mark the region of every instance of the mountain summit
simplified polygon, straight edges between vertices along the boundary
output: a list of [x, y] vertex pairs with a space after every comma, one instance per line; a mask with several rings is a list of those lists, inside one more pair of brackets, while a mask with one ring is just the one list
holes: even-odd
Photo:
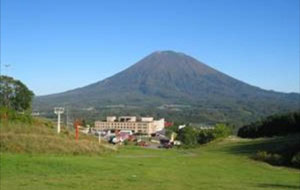
[[[238, 116], [241, 121], [249, 121], [255, 118], [269, 114], [297, 109], [299, 97], [299, 94], [290, 94], [264, 90], [254, 86], [244, 83], [212, 68], [190, 56], [180, 53], [172, 51], [156, 51], [125, 70], [99, 82], [80, 88], [62, 93], [44, 96], [36, 97], [34, 104], [36, 108], [45, 109], [60, 105], [67, 105], [81, 107], [93, 107], [101, 113], [123, 113], [117, 105], [123, 105], [123, 111], [127, 113], [129, 109], [134, 109], [128, 113], [134, 112], [154, 115], [158, 113], [171, 119], [183, 118], [193, 121], [203, 122], [204, 120], [215, 121], [229, 121], [233, 120]], [[111, 109], [107, 112], [108, 107]]]

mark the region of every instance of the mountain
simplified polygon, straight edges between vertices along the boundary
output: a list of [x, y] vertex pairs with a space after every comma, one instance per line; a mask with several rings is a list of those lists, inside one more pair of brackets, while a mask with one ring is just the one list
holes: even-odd
[[162, 116], [175, 121], [188, 121], [201, 123], [218, 122], [233, 122], [239, 125], [267, 115], [282, 112], [293, 111], [299, 108], [299, 99], [300, 95], [295, 93], [283, 93], [272, 91], [267, 91], [240, 81], [214, 69], [190, 56], [180, 53], [172, 51], [157, 51], [147, 56], [129, 68], [106, 79], [89, 85], [84, 87], [57, 94], [36, 97], [34, 101], [34, 108], [39, 111], [52, 110], [54, 106], [70, 106], [76, 113], [80, 110], [90, 111], [89, 116], [102, 117], [109, 114], [132, 114]]

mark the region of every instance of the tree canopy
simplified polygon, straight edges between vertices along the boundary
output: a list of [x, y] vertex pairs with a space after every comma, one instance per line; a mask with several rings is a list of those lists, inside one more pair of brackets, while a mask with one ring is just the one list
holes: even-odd
[[8, 76], [0, 76], [0, 107], [4, 107], [18, 111], [23, 111], [29, 109], [31, 106], [32, 99], [34, 95], [32, 91], [27, 88], [27, 86], [20, 81]]

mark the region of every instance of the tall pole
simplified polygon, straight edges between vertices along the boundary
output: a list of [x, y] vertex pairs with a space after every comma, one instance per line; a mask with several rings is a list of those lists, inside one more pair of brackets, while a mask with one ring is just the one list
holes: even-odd
[[64, 108], [62, 107], [55, 107], [54, 109], [54, 113], [57, 114], [58, 117], [57, 122], [57, 133], [59, 134], [61, 130], [61, 125], [60, 127], [61, 121], [61, 115], [64, 111]]
[[61, 126], [60, 128], [61, 120], [60, 122], [61, 118], [60, 113], [58, 113], [58, 117], [57, 126], [57, 133], [60, 133], [60, 130]]

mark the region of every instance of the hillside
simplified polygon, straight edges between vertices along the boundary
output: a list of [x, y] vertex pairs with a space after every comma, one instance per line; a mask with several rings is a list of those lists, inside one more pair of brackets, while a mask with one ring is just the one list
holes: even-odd
[[11, 122], [0, 120], [0, 152], [3, 153], [7, 152], [12, 153], [20, 153], [43, 154], [54, 154], [58, 155], [62, 154], [71, 155], [78, 155], [82, 154], [87, 155], [100, 155], [112, 151], [111, 147], [105, 144], [99, 145], [97, 140], [93, 137], [86, 136], [82, 134], [77, 142], [74, 138], [74, 134], [68, 130], [62, 129], [61, 134], [57, 134], [55, 126], [50, 121], [43, 119], [39, 119], [35, 118], [32, 123], [16, 122]]
[[244, 123], [273, 113], [289, 111], [297, 109], [299, 104], [299, 94], [292, 93], [290, 94], [264, 90], [260, 88], [242, 82], [214, 69], [195, 59], [185, 54], [172, 51], [159, 51], [149, 55], [127, 69], [113, 76], [106, 79], [84, 87], [57, 94], [36, 97], [34, 101], [34, 108], [39, 111], [50, 111], [55, 106], [59, 106], [66, 105], [82, 111], [89, 108], [94, 111], [88, 114], [96, 116], [97, 115], [131, 113], [167, 117], [167, 119], [176, 120], [185, 120], [193, 122], [201, 122], [234, 121], [238, 123]]

